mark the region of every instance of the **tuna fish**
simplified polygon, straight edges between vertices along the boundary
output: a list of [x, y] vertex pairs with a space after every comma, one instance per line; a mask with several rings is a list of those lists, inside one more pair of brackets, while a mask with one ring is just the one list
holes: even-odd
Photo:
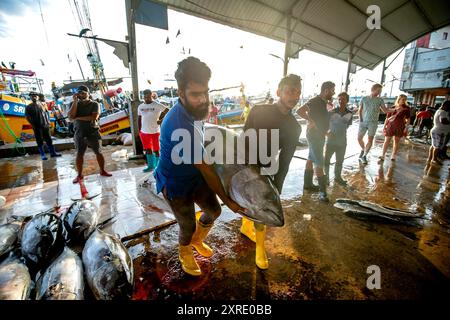
[[82, 261], [73, 251], [66, 247], [63, 251], [46, 270], [37, 283], [36, 290], [36, 300], [84, 300], [84, 286]]
[[[238, 135], [234, 132], [223, 127], [217, 126], [206, 126], [205, 136], [209, 135], [209, 130], [220, 130], [223, 138], [223, 149], [215, 149], [214, 154], [214, 159], [222, 159], [214, 164], [214, 169], [218, 175], [227, 194], [236, 202], [248, 211], [240, 213], [253, 221], [270, 226], [280, 227], [284, 225], [284, 217], [280, 200], [280, 195], [268, 175], [260, 174], [265, 170], [254, 165], [238, 164], [236, 159], [244, 155], [238, 154], [237, 145]], [[227, 146], [233, 146], [235, 157], [234, 164], [227, 164], [226, 158], [227, 150]], [[225, 139], [233, 139], [233, 144]], [[208, 146], [208, 141], [205, 146]]]
[[1, 225], [0, 228], [0, 259], [4, 258], [12, 249], [14, 249], [16, 243], [18, 238], [18, 234], [20, 229], [20, 225], [13, 223], [6, 223], [8, 224]]
[[15, 256], [11, 256], [4, 261], [0, 265], [0, 300], [24, 300], [28, 299], [31, 291], [32, 284], [29, 272], [27, 267], [20, 259]]
[[101, 300], [127, 299], [131, 297], [134, 280], [134, 273], [132, 260], [125, 246], [116, 238], [99, 230], [95, 230], [91, 235], [87, 241], [83, 250], [82, 257], [87, 283], [96, 299]]
[[62, 227], [61, 220], [56, 215], [49, 213], [40, 213], [33, 217], [30, 222], [27, 223], [22, 234], [21, 244], [22, 254], [26, 259], [29, 267], [36, 268], [47, 266], [50, 264], [53, 259], [61, 253], [64, 247], [64, 239], [62, 235]]
[[99, 220], [100, 214], [98, 209], [92, 201], [88, 200], [81, 200], [73, 203], [65, 214], [63, 218], [63, 225], [66, 232], [66, 240], [69, 240], [85, 242], [89, 238], [90, 234], [94, 231], [97, 225]]
[[369, 218], [377, 220], [382, 220], [387, 221], [393, 223], [410, 223], [414, 224], [417, 222], [416, 219], [423, 219], [423, 215], [418, 215], [413, 213], [409, 211], [405, 211], [379, 205], [371, 202], [365, 201], [358, 201], [350, 199], [336, 199], [336, 204], [335, 202], [334, 207], [341, 209], [348, 215], [361, 218]]

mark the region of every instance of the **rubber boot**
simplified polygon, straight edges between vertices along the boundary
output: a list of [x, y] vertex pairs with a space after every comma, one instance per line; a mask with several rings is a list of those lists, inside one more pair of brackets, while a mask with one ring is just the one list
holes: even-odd
[[48, 159], [45, 154], [45, 152], [43, 146], [38, 146], [38, 149], [42, 160], [46, 160]]
[[346, 186], [348, 182], [341, 177], [342, 166], [335, 165], [335, 179], [334, 181], [339, 184], [343, 186]]
[[208, 225], [204, 225], [199, 219], [197, 222], [196, 220], [196, 230], [192, 238], [191, 243], [191, 244], [197, 252], [201, 255], [205, 257], [211, 257], [213, 254], [213, 249], [203, 242], [210, 230], [212, 226], [212, 224]]
[[147, 168], [144, 169], [143, 172], [148, 172], [152, 171], [155, 167], [154, 166], [154, 159], [155, 155], [153, 153], [151, 154], [146, 154], [145, 157], [146, 155], [147, 164]]
[[153, 159], [153, 167], [156, 168], [158, 164], [159, 160], [160, 157], [155, 155]]
[[326, 185], [326, 176], [321, 176], [319, 177], [318, 178], [320, 191], [319, 192], [319, 200], [325, 202], [329, 202], [329, 200], [327, 196]]
[[264, 244], [266, 232], [266, 226], [264, 226], [262, 231], [257, 229], [255, 229], [256, 246], [256, 250], [255, 261], [258, 268], [263, 269], [263, 270], [268, 269], [269, 266]]
[[241, 229], [240, 227], [240, 232], [244, 235], [249, 239], [254, 242], [256, 242], [256, 239], [254, 225], [253, 221], [250, 220], [244, 217], [242, 219]]
[[330, 185], [329, 176], [329, 168], [330, 164], [328, 163], [329, 164], [325, 164], [324, 167], [324, 173], [326, 177], [326, 185], [328, 186]]
[[304, 190], [312, 191], [315, 192], [319, 191], [319, 187], [313, 184], [313, 172], [315, 171], [311, 170], [305, 169], [304, 174]]
[[179, 258], [183, 271], [193, 276], [197, 276], [201, 275], [201, 270], [194, 257], [191, 245], [190, 244], [186, 246], [179, 245]]
[[56, 153], [56, 151], [53, 145], [47, 145], [48, 148], [50, 152], [51, 157], [61, 157], [62, 155], [58, 153]]

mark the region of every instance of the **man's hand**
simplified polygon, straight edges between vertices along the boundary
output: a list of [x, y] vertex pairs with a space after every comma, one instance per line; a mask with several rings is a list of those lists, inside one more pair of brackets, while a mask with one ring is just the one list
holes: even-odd
[[76, 103], [78, 102], [78, 93], [77, 93], [73, 95], [73, 102]]

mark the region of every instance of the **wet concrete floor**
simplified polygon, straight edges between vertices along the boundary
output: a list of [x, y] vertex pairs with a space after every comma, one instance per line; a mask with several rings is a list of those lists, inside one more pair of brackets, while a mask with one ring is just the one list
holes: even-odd
[[[178, 225], [175, 224], [126, 243], [135, 265], [135, 286], [134, 299], [259, 299], [448, 299], [450, 286], [450, 195], [448, 161], [441, 166], [425, 167], [428, 146], [408, 141], [403, 142], [397, 161], [386, 160], [383, 164], [376, 163], [381, 145], [378, 139], [371, 152], [368, 165], [362, 167], [358, 162], [359, 147], [356, 141], [357, 125], [353, 125], [348, 134], [348, 146], [343, 176], [349, 181], [349, 187], [334, 186], [332, 174], [329, 190], [330, 204], [318, 203], [317, 194], [303, 193], [303, 172], [308, 150], [300, 148], [293, 159], [282, 196], [286, 224], [283, 228], [268, 228], [266, 244], [270, 267], [265, 271], [258, 270], [254, 262], [255, 244], [239, 233], [240, 217], [225, 208], [206, 241], [215, 251], [213, 257], [206, 259], [196, 255], [203, 272], [202, 276], [195, 278], [184, 274], [179, 264], [177, 247]], [[144, 161], [112, 161], [110, 154], [124, 147], [105, 147], [107, 168], [116, 173], [107, 186], [95, 175], [91, 176], [91, 185], [87, 187], [90, 193], [104, 193], [100, 207], [104, 215], [122, 214], [123, 226], [132, 225], [142, 228], [171, 220], [170, 211], [160, 199], [148, 190], [155, 186], [141, 183], [146, 179], [139, 175]], [[0, 222], [13, 212], [23, 211], [29, 199], [16, 190], [27, 187], [33, 193], [44, 193], [49, 183], [71, 179], [75, 176], [72, 152], [64, 152], [63, 158], [43, 163], [36, 156], [0, 160], [0, 194], [7, 197], [6, 209], [0, 209]], [[425, 214], [413, 226], [354, 219], [331, 205], [337, 197], [371, 201], [380, 204]], [[366, 282], [369, 276], [367, 267], [377, 265], [381, 272], [381, 289], [367, 289]], [[97, 170], [94, 155], [89, 154], [85, 174], [95, 174]], [[77, 197], [80, 191], [72, 190], [56, 197], [65, 205], [71, 201], [67, 194]], [[149, 223], [135, 223], [144, 216], [160, 216]], [[127, 234], [136, 231], [132, 230], [111, 230], [112, 233]], [[135, 211], [140, 211], [139, 216], [126, 216]], [[54, 205], [47, 201], [42, 207]]]

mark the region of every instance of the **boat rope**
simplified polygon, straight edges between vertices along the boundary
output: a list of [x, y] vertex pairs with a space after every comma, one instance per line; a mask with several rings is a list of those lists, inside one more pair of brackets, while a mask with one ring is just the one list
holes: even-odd
[[21, 139], [16, 136], [14, 132], [9, 125], [5, 116], [4, 115], [2, 110], [0, 108], [0, 117], [2, 120], [4, 124], [3, 126], [1, 122], [0, 123], [0, 128], [7, 129], [4, 131], [8, 131], [13, 138], [14, 138], [15, 142], [14, 148], [19, 154], [20, 155], [25, 155], [26, 152]]

